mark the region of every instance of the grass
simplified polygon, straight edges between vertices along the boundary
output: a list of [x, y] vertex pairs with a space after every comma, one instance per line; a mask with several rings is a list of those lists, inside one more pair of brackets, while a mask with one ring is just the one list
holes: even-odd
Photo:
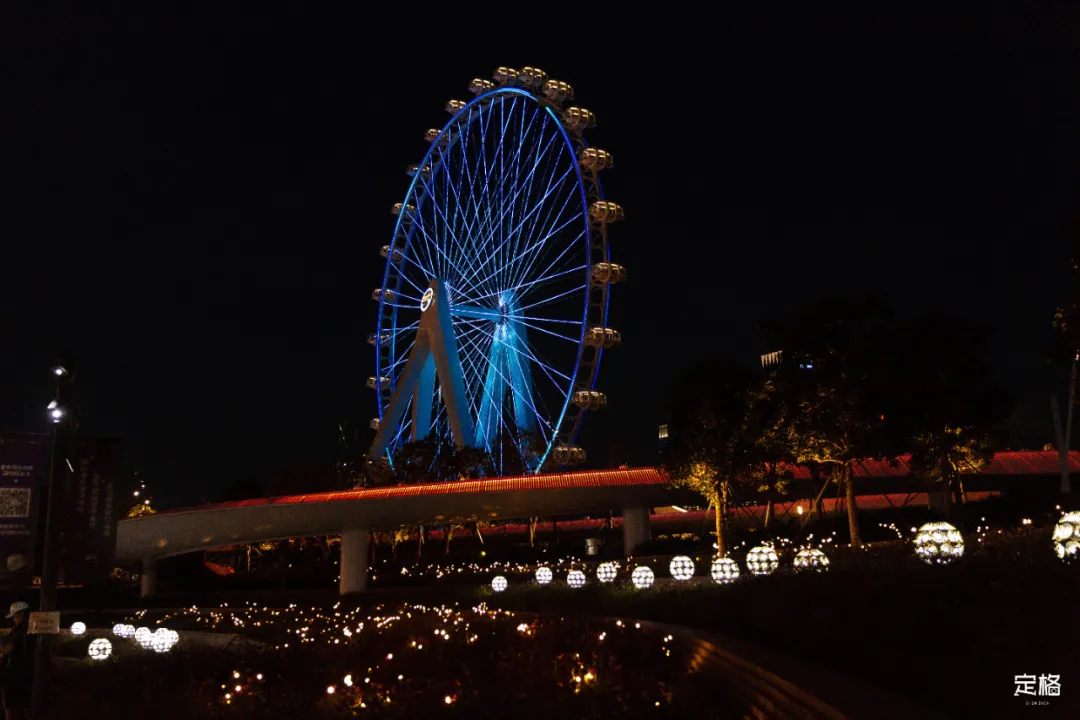
[[[999, 717], [1035, 709], [1044, 717], [1080, 717], [1080, 567], [1063, 564], [1052, 553], [1048, 530], [988, 535], [960, 560], [944, 568], [923, 565], [904, 543], [894, 543], [863, 550], [835, 552], [828, 573], [800, 575], [785, 570], [768, 577], [743, 579], [730, 586], [700, 585], [637, 591], [626, 586], [602, 587], [594, 583], [584, 589], [516, 587], [492, 599], [492, 605], [574, 616], [633, 617], [690, 626], [741, 638], [807, 661], [816, 662], [958, 717]], [[1063, 691], [1048, 707], [1028, 708], [1014, 694], [1015, 674], [1061, 674]]]

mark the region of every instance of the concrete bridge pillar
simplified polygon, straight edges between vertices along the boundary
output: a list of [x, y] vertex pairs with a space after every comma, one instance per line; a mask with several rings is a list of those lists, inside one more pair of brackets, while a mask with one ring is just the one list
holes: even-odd
[[150, 598], [156, 593], [156, 561], [152, 559], [142, 559], [140, 594], [140, 598]]
[[624, 508], [622, 513], [623, 547], [624, 555], [630, 556], [638, 546], [650, 539], [650, 525], [649, 516], [650, 508], [634, 507], [636, 508]]
[[359, 594], [366, 592], [367, 586], [369, 533], [368, 529], [344, 531], [341, 536], [340, 557], [339, 565], [340, 569], [339, 595]]

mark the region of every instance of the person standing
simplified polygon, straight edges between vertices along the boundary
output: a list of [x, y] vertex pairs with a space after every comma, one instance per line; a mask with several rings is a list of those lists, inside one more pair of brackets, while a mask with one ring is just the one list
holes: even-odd
[[11, 604], [7, 617], [13, 621], [13, 627], [10, 633], [0, 644], [2, 654], [0, 682], [2, 686], [2, 697], [6, 720], [27, 720], [31, 706], [33, 682], [35, 636], [28, 634], [28, 604], [20, 601]]

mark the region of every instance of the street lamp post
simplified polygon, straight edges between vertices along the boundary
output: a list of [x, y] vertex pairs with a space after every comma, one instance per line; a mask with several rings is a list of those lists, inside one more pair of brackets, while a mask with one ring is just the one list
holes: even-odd
[[[61, 504], [57, 496], [60, 491], [67, 458], [67, 448], [68, 430], [75, 428], [71, 401], [74, 379], [74, 368], [70, 362], [62, 362], [51, 370], [57, 381], [56, 398], [48, 406], [49, 417], [53, 424], [53, 444], [46, 504], [45, 537], [39, 611], [46, 612], [54, 611], [56, 607], [59, 563], [58, 548], [59, 521], [57, 515]], [[34, 662], [35, 666], [33, 686], [33, 717], [37, 720], [42, 720], [50, 681], [52, 649], [52, 634], [42, 634], [38, 636]]]

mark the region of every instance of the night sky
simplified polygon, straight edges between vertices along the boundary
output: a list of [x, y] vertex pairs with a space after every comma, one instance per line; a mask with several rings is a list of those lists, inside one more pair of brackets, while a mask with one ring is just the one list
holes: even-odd
[[605, 178], [608, 197], [626, 207], [627, 221], [611, 230], [613, 260], [627, 266], [632, 282], [614, 288], [611, 325], [623, 332], [624, 346], [605, 355], [598, 387], [610, 395], [609, 410], [588, 417], [582, 439], [594, 465], [655, 463], [656, 426], [665, 419], [667, 391], [679, 370], [712, 353], [756, 363], [758, 320], [828, 293], [879, 291], [905, 316], [934, 308], [951, 312], [995, 331], [991, 362], [1019, 402], [1010, 426], [1015, 446], [1039, 447], [1051, 437], [1048, 397], [1065, 379], [1045, 361], [1052, 309], [1065, 294], [1071, 234], [1077, 232], [1080, 97], [1077, 13], [1017, 16], [991, 12], [962, 24], [944, 17], [850, 16], [747, 20], [723, 17], [561, 19], [556, 15], [500, 23], [486, 13], [453, 31], [431, 14], [397, 26], [370, 17], [277, 15], [260, 6], [260, 16], [224, 17], [219, 8], [174, 17], [55, 13], [21, 17], [4, 10], [0, 42], [0, 430], [48, 431], [44, 409], [53, 392], [47, 369], [60, 351], [78, 356], [77, 408], [85, 433], [123, 438], [126, 470], [142, 470], [160, 506], [214, 500], [230, 481], [338, 460], [337, 423], [364, 425], [377, 411], [364, 381], [373, 372], [371, 291], [381, 283], [380, 247], [391, 240], [391, 207], [408, 189], [404, 169], [427, 150], [423, 132], [446, 123], [445, 101], [470, 98], [466, 84], [502, 65], [535, 65], [576, 87], [576, 103], [598, 114], [589, 142], [613, 153], [617, 167]]

